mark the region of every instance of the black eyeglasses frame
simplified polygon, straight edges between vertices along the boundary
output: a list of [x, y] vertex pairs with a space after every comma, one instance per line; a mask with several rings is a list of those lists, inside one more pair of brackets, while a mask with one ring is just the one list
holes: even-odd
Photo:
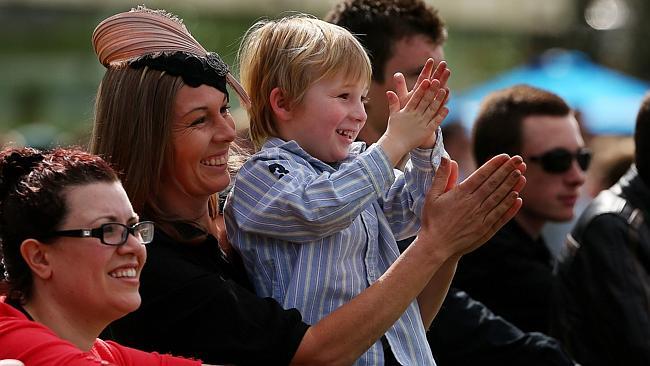
[[[140, 241], [141, 244], [148, 244], [153, 240], [154, 222], [150, 221], [142, 221], [130, 226], [115, 222], [105, 223], [96, 228], [88, 229], [79, 229], [56, 231], [52, 233], [56, 236], [73, 237], [86, 238], [91, 237], [100, 239], [101, 243], [110, 246], [120, 246], [125, 244], [128, 239], [128, 234], [135, 236], [137, 239], [136, 231], [142, 227], [145, 230], [149, 229], [151, 232], [150, 238], [144, 238], [144, 236], [140, 235], [141, 240]], [[109, 243], [105, 241], [104, 234], [104, 227], [117, 225], [126, 229], [126, 235], [123, 235], [121, 243]], [[148, 227], [143, 227], [145, 224]]]

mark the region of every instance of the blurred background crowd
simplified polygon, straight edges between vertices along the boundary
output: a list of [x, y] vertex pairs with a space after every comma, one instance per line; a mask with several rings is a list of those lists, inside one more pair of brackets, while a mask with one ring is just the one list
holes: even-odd
[[[516, 82], [525, 82], [550, 89], [566, 99], [588, 117], [607, 111], [609, 115], [592, 118], [596, 133], [627, 135], [631, 133], [635, 112], [650, 75], [650, 45], [647, 41], [650, 25], [646, 20], [650, 12], [650, 3], [644, 0], [467, 0], [426, 1], [438, 9], [448, 25], [449, 39], [446, 43], [447, 60], [454, 73], [449, 83], [452, 89], [452, 115], [445, 123], [463, 119], [464, 126], [470, 126], [476, 104], [486, 92]], [[55, 144], [84, 143], [91, 124], [92, 99], [102, 74], [101, 66], [94, 59], [88, 35], [97, 22], [109, 14], [131, 8], [136, 2], [120, 0], [1, 0], [0, 6], [0, 132], [3, 141], [40, 146]], [[231, 66], [241, 35], [259, 17], [276, 17], [288, 11], [308, 12], [321, 18], [333, 4], [334, 0], [187, 0], [182, 2], [157, 0], [145, 2], [147, 6], [184, 14], [185, 21], [192, 26], [194, 35], [209, 49], [219, 50]], [[520, 73], [507, 80], [499, 80], [514, 70]]]

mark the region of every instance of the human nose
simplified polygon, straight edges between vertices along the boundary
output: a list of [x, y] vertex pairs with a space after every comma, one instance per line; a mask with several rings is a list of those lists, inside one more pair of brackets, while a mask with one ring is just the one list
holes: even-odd
[[573, 186], [582, 186], [586, 179], [586, 171], [583, 170], [576, 159], [573, 159], [571, 165], [570, 169], [566, 172], [565, 177], [565, 181], [569, 184]]
[[365, 108], [365, 106], [363, 102], [359, 102], [355, 107], [352, 113], [352, 116], [354, 120], [361, 122], [365, 122], [367, 118], [367, 114]]
[[141, 238], [134, 233], [127, 233], [126, 241], [122, 245], [118, 246], [118, 251], [121, 254], [129, 254], [142, 255], [142, 253], [146, 253], [145, 245], [143, 243]]
[[236, 132], [235, 123], [231, 116], [229, 115], [222, 118], [220, 123], [217, 123], [216, 126], [215, 131], [213, 135], [213, 140], [216, 142], [227, 142], [229, 143], [234, 141], [236, 137]]

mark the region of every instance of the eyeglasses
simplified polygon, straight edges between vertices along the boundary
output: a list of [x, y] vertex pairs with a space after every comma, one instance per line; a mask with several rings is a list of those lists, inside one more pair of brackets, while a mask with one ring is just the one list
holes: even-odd
[[556, 174], [563, 173], [569, 170], [574, 158], [578, 163], [579, 167], [584, 171], [586, 171], [590, 164], [592, 156], [590, 149], [584, 147], [579, 149], [574, 153], [564, 148], [557, 148], [546, 152], [537, 156], [532, 156], [528, 158], [531, 162], [535, 162], [539, 163], [544, 171]]
[[134, 235], [143, 245], [152, 242], [154, 235], [154, 223], [150, 221], [143, 221], [130, 226], [119, 223], [106, 223], [97, 228], [89, 229], [66, 230], [60, 231], [55, 231], [54, 234], [58, 236], [73, 237], [79, 237], [83, 238], [88, 237], [99, 238], [103, 244], [114, 246], [120, 246], [126, 243], [129, 234]]

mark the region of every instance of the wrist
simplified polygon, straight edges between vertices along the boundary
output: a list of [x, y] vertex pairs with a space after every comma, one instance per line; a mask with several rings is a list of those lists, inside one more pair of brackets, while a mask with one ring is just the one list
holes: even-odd
[[382, 135], [377, 142], [377, 145], [381, 146], [393, 167], [397, 166], [397, 165], [406, 154], [410, 151], [410, 147], [405, 145], [400, 139], [393, 138], [393, 137], [386, 133], [387, 134]]
[[425, 266], [439, 266], [455, 257], [455, 253], [448, 251], [448, 246], [441, 246], [435, 238], [435, 236], [430, 235], [420, 232], [408, 248], [417, 252], [417, 255], [425, 261]]

